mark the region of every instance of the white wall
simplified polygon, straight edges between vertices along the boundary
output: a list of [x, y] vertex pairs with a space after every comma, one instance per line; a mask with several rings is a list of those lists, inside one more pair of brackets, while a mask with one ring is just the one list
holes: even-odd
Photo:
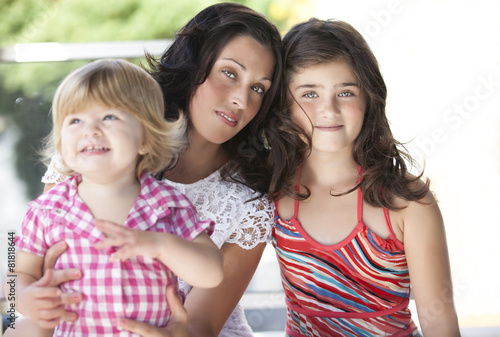
[[407, 147], [421, 163], [425, 159], [426, 174], [432, 181], [432, 187], [438, 197], [445, 221], [455, 290], [455, 302], [462, 326], [477, 325], [500, 325], [500, 252], [498, 248], [500, 235], [500, 21], [500, 2], [492, 0], [419, 0], [377, 0], [355, 1], [317, 0], [317, 16], [323, 19], [334, 18], [348, 21], [365, 36], [379, 61], [389, 92], [387, 113], [397, 140], [409, 143]]

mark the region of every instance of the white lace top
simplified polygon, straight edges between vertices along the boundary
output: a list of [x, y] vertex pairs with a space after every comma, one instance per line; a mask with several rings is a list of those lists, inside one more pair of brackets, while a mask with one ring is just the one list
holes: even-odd
[[[222, 181], [219, 169], [207, 177], [192, 184], [181, 184], [164, 179], [165, 182], [174, 187], [187, 196], [196, 208], [201, 220], [210, 219], [215, 222], [215, 230], [211, 237], [212, 241], [220, 248], [225, 243], [233, 243], [245, 249], [251, 249], [262, 242], [270, 242], [274, 217], [274, 203], [265, 197], [250, 201], [255, 195], [250, 188], [232, 181]], [[253, 337], [252, 331], [246, 320], [242, 306], [238, 305], [233, 312], [218, 337]], [[55, 168], [61, 161], [60, 157], [54, 156], [42, 180], [45, 183], [56, 183], [65, 179]], [[189, 293], [191, 287], [180, 280], [180, 288], [185, 294]]]

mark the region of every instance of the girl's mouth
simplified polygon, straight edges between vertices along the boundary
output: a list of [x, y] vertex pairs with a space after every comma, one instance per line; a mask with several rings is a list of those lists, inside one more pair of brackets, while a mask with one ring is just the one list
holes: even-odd
[[329, 126], [316, 126], [315, 128], [320, 130], [329, 132], [328, 131], [332, 132], [337, 131], [343, 128], [343, 125], [333, 125]]

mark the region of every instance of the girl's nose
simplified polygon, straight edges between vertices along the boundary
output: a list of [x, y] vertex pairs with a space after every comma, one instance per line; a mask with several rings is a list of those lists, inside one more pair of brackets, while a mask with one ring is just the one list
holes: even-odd
[[335, 98], [331, 98], [331, 99], [326, 100], [323, 108], [324, 114], [327, 115], [335, 114], [340, 112], [340, 109], [338, 103]]

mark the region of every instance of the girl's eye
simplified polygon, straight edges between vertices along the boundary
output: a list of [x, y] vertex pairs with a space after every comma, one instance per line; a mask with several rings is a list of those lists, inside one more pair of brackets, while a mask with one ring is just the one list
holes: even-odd
[[81, 123], [81, 120], [77, 118], [73, 118], [69, 120], [69, 124], [71, 125], [73, 124], [77, 124]]
[[314, 92], [308, 92], [304, 94], [303, 97], [310, 98], [315, 98], [319, 96]]
[[105, 120], [114, 120], [118, 119], [116, 116], [112, 115], [107, 115], [102, 119]]
[[221, 71], [228, 77], [230, 78], [234, 78], [236, 77], [235, 74], [229, 71], [225, 70]]
[[265, 89], [261, 86], [260, 86], [256, 85], [258, 86], [253, 86], [252, 89], [259, 94], [265, 94]]
[[352, 93], [350, 92], [341, 92], [339, 95], [339, 97], [348, 97], [352, 95]]

